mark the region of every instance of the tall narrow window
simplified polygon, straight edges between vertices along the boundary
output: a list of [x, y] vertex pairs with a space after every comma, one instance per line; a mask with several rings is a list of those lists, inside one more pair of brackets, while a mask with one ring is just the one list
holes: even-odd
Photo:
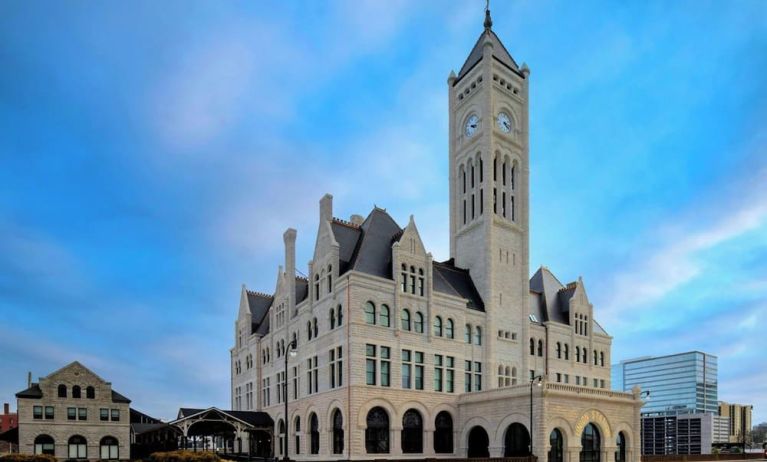
[[390, 434], [389, 417], [386, 411], [380, 407], [375, 407], [369, 411], [366, 419], [365, 442], [366, 452], [370, 454], [376, 454], [389, 453], [389, 440]]
[[416, 333], [423, 333], [424, 327], [424, 321], [423, 314], [420, 312], [416, 312], [414, 318], [414, 329]]
[[443, 335], [442, 319], [440, 316], [436, 316], [434, 322], [434, 335], [440, 337]]
[[390, 372], [391, 368], [390, 361], [390, 347], [382, 346], [380, 348], [380, 386], [390, 387]]
[[469, 323], [465, 325], [464, 335], [464, 339], [465, 343], [471, 344], [472, 340], [472, 327]]
[[448, 318], [445, 329], [445, 336], [450, 339], [454, 339], [454, 322], [452, 319]]
[[340, 410], [336, 409], [333, 414], [332, 422], [333, 424], [332, 430], [333, 432], [333, 454], [342, 454], [344, 450], [344, 441], [343, 418]]
[[76, 385], [72, 387], [72, 398], [81, 398], [81, 387]]
[[401, 439], [401, 447], [403, 453], [423, 453], [423, 422], [420, 413], [414, 409], [409, 409], [403, 416]]
[[366, 346], [366, 385], [376, 385], [376, 345], [368, 344]]
[[384, 326], [385, 327], [390, 327], [390, 311], [388, 306], [384, 304], [385, 305], [381, 305], [380, 314], [380, 325]]
[[365, 305], [364, 309], [365, 319], [365, 323], [373, 325], [376, 323], [375, 306], [371, 301], [367, 301]]
[[401, 358], [402, 362], [401, 376], [402, 382], [402, 388], [408, 389], [412, 388], [412, 361], [411, 350], [402, 350]]
[[530, 355], [534, 355], [535, 353], [535, 342], [533, 338], [530, 338], [529, 343], [529, 351]]
[[482, 344], [482, 332], [481, 327], [477, 326], [475, 328], [474, 342], [477, 346]]
[[58, 397], [62, 398], [66, 398], [67, 396], [67, 389], [66, 385], [62, 384], [61, 384], [59, 385], [58, 386]]
[[316, 414], [312, 413], [310, 417], [310, 434], [311, 454], [319, 454], [320, 444], [320, 440], [318, 419]]
[[541, 357], [543, 356], [543, 341], [539, 339], [538, 342], [538, 356]]
[[405, 309], [402, 310], [401, 317], [401, 326], [402, 330], [409, 331], [411, 330], [411, 319], [409, 310], [405, 308]]

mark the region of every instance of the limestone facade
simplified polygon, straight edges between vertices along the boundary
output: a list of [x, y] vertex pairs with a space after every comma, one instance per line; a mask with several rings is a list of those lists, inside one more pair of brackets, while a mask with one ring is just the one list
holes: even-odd
[[130, 423], [129, 400], [113, 390], [111, 384], [101, 378], [78, 362], [74, 362], [30, 385], [28, 389], [18, 393], [19, 448], [21, 454], [49, 453], [60, 459], [105, 460], [113, 459], [130, 460]]
[[[586, 460], [613, 461], [618, 439], [623, 442], [618, 461], [639, 461], [639, 393], [610, 392], [610, 337], [597, 322], [582, 279], [564, 285], [544, 266], [529, 278], [529, 68], [517, 65], [493, 31], [488, 11], [485, 28], [458, 75], [452, 73], [448, 80], [450, 120], [450, 260], [436, 263], [422, 241], [413, 217], [403, 229], [382, 209], [374, 208], [365, 219], [355, 214], [347, 221], [333, 217], [332, 195], [321, 198], [314, 256], [307, 266], [307, 278], [296, 276], [295, 255], [296, 230], [289, 229], [284, 233], [285, 263], [278, 270], [275, 290], [268, 294], [242, 288], [231, 356], [232, 409], [267, 411], [275, 421], [275, 455], [283, 455], [281, 429], [285, 421], [283, 384], [287, 381], [289, 457], [300, 460], [414, 458], [521, 455], [532, 433], [532, 452], [540, 458], [548, 456], [555, 428], [562, 444], [551, 461], [579, 461], [583, 435], [596, 429], [600, 443]], [[292, 340], [296, 340], [295, 357], [289, 355]]]

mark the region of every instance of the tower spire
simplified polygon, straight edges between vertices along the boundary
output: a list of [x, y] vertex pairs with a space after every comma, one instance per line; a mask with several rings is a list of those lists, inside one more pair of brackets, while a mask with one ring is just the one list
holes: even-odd
[[486, 0], [485, 16], [484, 25], [485, 30], [488, 31], [492, 28], [492, 21], [490, 13], [489, 4], [490, 0]]

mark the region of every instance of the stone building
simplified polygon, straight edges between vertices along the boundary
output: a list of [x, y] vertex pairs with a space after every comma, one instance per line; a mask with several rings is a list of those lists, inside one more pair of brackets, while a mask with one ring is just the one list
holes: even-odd
[[275, 421], [275, 452], [296, 459], [446, 458], [529, 455], [556, 461], [639, 461], [639, 388], [630, 393], [610, 391], [610, 336], [598, 323], [583, 280], [563, 284], [544, 266], [529, 277], [529, 68], [516, 63], [495, 33], [487, 10], [484, 29], [459, 72], [448, 77], [449, 119], [450, 260], [436, 262], [422, 241], [413, 216], [403, 229], [384, 209], [375, 207], [365, 218], [354, 214], [346, 221], [333, 216], [333, 196], [325, 195], [319, 203], [319, 224], [314, 252], [304, 277], [297, 276], [295, 250], [296, 230], [284, 232], [285, 260], [277, 272], [276, 289], [269, 294], [242, 288], [231, 353], [232, 409], [267, 411]]
[[16, 394], [19, 429], [19, 446], [21, 454], [49, 454], [64, 460], [78, 459], [97, 460], [130, 460], [130, 433], [129, 410], [130, 400], [113, 390], [110, 384], [76, 361], [42, 378], [36, 383], [30, 383], [27, 389]]
[[722, 401], [718, 401], [718, 414], [729, 419], [728, 443], [746, 444], [751, 443], [752, 415], [753, 406], [749, 404], [744, 405], [740, 404], [729, 403]]

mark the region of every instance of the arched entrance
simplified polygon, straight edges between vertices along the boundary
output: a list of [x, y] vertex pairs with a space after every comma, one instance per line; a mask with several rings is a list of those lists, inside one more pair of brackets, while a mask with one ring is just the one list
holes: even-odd
[[453, 420], [451, 415], [446, 411], [442, 411], [435, 417], [434, 449], [435, 453], [453, 453]]
[[619, 432], [616, 438], [616, 443], [615, 462], [626, 462], [626, 440], [624, 432]]
[[596, 426], [590, 423], [584, 428], [581, 438], [581, 443], [580, 462], [600, 462], [601, 442], [601, 437], [599, 431]]
[[468, 437], [468, 458], [476, 458], [489, 457], [489, 438], [487, 433], [483, 427], [479, 426], [475, 426], [470, 431]]
[[365, 440], [366, 452], [370, 454], [380, 454], [389, 453], [389, 438], [390, 434], [389, 425], [389, 417], [387, 411], [380, 407], [375, 407], [368, 412], [366, 420]]
[[423, 421], [419, 412], [414, 409], [409, 409], [403, 416], [401, 438], [401, 448], [403, 453], [423, 453]]
[[550, 447], [548, 454], [548, 462], [563, 462], [563, 437], [561, 431], [556, 428], [550, 433], [549, 441]]
[[505, 433], [504, 442], [504, 457], [524, 457], [530, 455], [530, 436], [526, 426], [516, 422], [508, 426]]
[[250, 453], [257, 457], [261, 457], [265, 458], [272, 457], [272, 436], [268, 431], [262, 430], [256, 430], [249, 433]]

